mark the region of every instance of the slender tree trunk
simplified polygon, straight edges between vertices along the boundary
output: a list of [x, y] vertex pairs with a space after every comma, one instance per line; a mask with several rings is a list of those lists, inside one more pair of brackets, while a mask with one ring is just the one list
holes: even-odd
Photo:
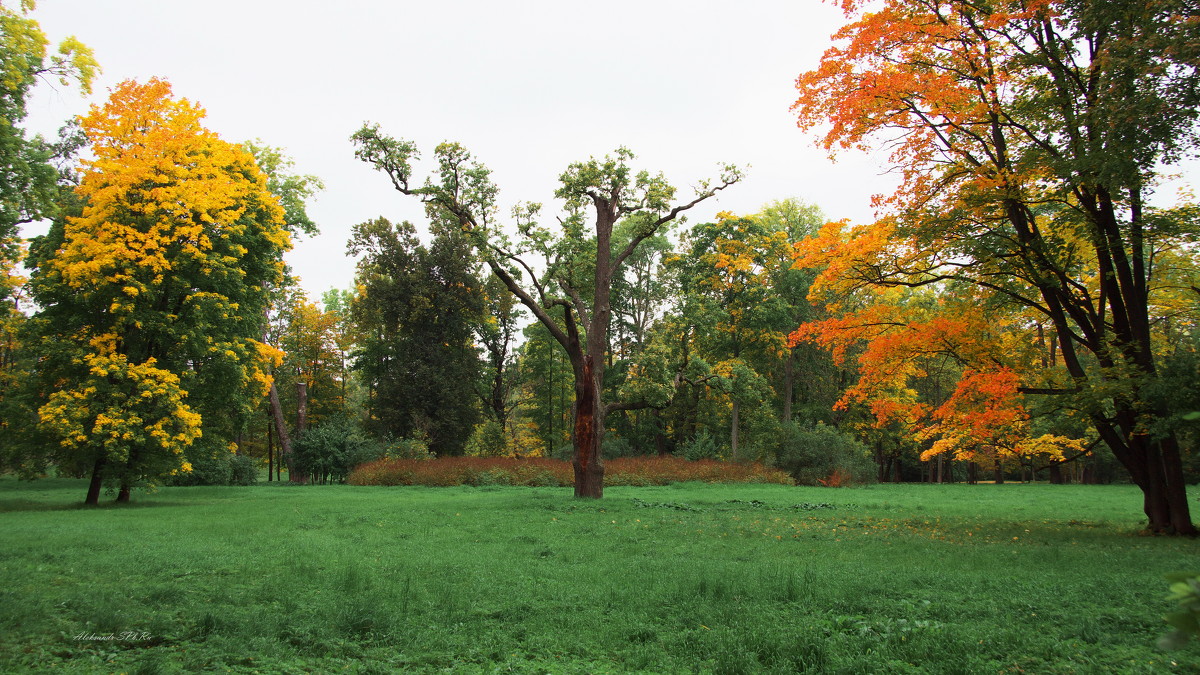
[[794, 349], [788, 349], [787, 355], [784, 366], [783, 397], [782, 406], [781, 421], [786, 424], [792, 422], [792, 413], [794, 390], [794, 368], [795, 354]]
[[738, 401], [734, 400], [732, 404], [731, 425], [731, 449], [732, 461], [736, 463], [740, 461], [739, 454], [739, 421], [740, 405]]
[[1005, 482], [1004, 473], [1000, 460], [996, 459], [994, 462], [994, 484], [1002, 484]]
[[85, 505], [98, 506], [98, 502], [103, 482], [103, 470], [106, 463], [106, 458], [102, 455], [95, 462], [85, 501]]
[[269, 400], [280, 449], [279, 460], [278, 464], [281, 469], [285, 462], [291, 463], [291, 444], [276, 385], [272, 382], [269, 392]]
[[267, 443], [268, 465], [268, 482], [273, 481], [274, 465], [273, 442], [272, 424], [270, 418], [268, 418], [267, 429]]

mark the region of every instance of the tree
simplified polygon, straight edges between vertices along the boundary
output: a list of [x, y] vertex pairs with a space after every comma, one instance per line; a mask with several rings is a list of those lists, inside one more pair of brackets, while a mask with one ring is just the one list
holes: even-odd
[[377, 433], [409, 438], [427, 436], [430, 449], [440, 455], [460, 455], [479, 415], [475, 389], [481, 365], [473, 343], [473, 329], [477, 325], [483, 302], [481, 285], [473, 272], [473, 255], [462, 235], [451, 231], [437, 231], [429, 247], [421, 244], [411, 223], [394, 224], [382, 218], [356, 225], [347, 250], [360, 257], [356, 281], [359, 291], [351, 306], [360, 335], [354, 366], [370, 389], [368, 426]]
[[290, 244], [281, 209], [251, 155], [201, 126], [204, 110], [185, 99], [173, 99], [170, 84], [154, 78], [145, 84], [128, 81], [117, 86], [104, 106], [94, 106], [82, 122], [93, 152], [76, 192], [83, 204], [80, 214], [55, 221], [48, 235], [33, 243], [31, 289], [42, 310], [35, 317], [42, 327], [41, 352], [58, 389], [40, 411], [43, 425], [58, 436], [67, 461], [90, 466], [92, 477], [86, 503], [95, 504], [104, 481], [119, 486], [119, 501], [126, 501], [133, 486], [153, 483], [164, 473], [187, 470], [182, 451], [198, 441], [202, 419], [209, 452], [228, 452], [233, 436], [270, 383], [267, 367], [281, 355], [261, 342], [268, 287], [283, 279], [282, 253]]
[[[48, 55], [48, 41], [38, 22], [0, 4], [0, 272], [4, 272], [6, 281], [0, 281], [0, 301], [7, 300], [9, 265], [17, 259], [18, 225], [54, 215], [57, 210], [59, 174], [52, 162], [56, 149], [40, 137], [28, 139], [20, 125], [26, 116], [26, 102], [31, 89], [41, 78], [54, 77], [65, 85], [76, 82], [83, 93], [90, 93], [92, 80], [99, 69], [91, 50], [72, 36], [61, 41], [56, 54]], [[28, 12], [35, 4], [27, 0], [20, 3], [21, 9]]]
[[999, 2], [889, 0], [865, 13], [861, 2], [843, 2], [850, 22], [833, 36], [839, 42], [825, 53], [818, 68], [799, 76], [796, 109], [803, 129], [827, 124], [826, 148], [863, 146], [873, 138], [886, 139], [903, 179], [900, 189], [883, 203], [896, 212], [853, 235], [827, 257], [826, 280], [842, 276], [846, 285], [918, 286], [954, 281], [1039, 314], [1052, 329], [1071, 382], [1057, 392], [1076, 397], [1100, 437], [1142, 490], [1150, 531], [1195, 534], [1187, 502], [1178, 442], [1172, 433], [1150, 433], [1164, 412], [1144, 395], [1160, 368], [1154, 334], [1163, 317], [1154, 312], [1159, 292], [1159, 254], [1172, 246], [1190, 251], [1197, 225], [1180, 211], [1159, 210], [1146, 203], [1161, 164], [1176, 160], [1195, 144], [1200, 100], [1200, 28], [1192, 0], [1149, 2]]
[[731, 456], [734, 461], [739, 461], [741, 410], [747, 403], [752, 410], [768, 410], [774, 394], [763, 374], [766, 363], [776, 361], [784, 353], [789, 326], [794, 325], [786, 300], [772, 282], [776, 269], [790, 267], [788, 233], [781, 229], [766, 226], [756, 218], [739, 218], [723, 212], [716, 222], [694, 226], [684, 241], [682, 254], [670, 259], [680, 279], [682, 314], [694, 323], [697, 349], [721, 378], [722, 388], [728, 399]]
[[[644, 406], [645, 402], [605, 400], [604, 380], [612, 307], [612, 284], [626, 262], [644, 241], [688, 210], [741, 179], [738, 170], [727, 166], [716, 186], [703, 182], [692, 200], [672, 207], [675, 190], [662, 176], [630, 169], [633, 153], [623, 148], [604, 158], [572, 163], [562, 175], [555, 196], [564, 201], [565, 213], [557, 233], [536, 223], [539, 204], [525, 204], [514, 209], [513, 218], [520, 241], [510, 242], [495, 221], [497, 189], [484, 166], [478, 164], [460, 144], [444, 143], [435, 148], [439, 172], [421, 187], [413, 187], [413, 162], [418, 154], [415, 144], [382, 135], [377, 126], [366, 125], [352, 136], [357, 156], [388, 175], [397, 191], [422, 200], [432, 220], [447, 223], [472, 236], [477, 250], [490, 269], [551, 334], [566, 352], [572, 367], [575, 391], [573, 441], [576, 497], [602, 497], [604, 468], [601, 450], [607, 415], [612, 411]], [[630, 221], [635, 233], [621, 249], [614, 248], [613, 231], [621, 221]], [[542, 258], [537, 272], [530, 255]], [[589, 210], [592, 217], [589, 229], [586, 216]], [[561, 324], [552, 314], [562, 314]]]
[[[244, 141], [241, 146], [254, 157], [256, 163], [267, 177], [267, 188], [278, 200], [284, 210], [283, 228], [294, 237], [317, 235], [319, 228], [307, 213], [307, 202], [318, 192], [325, 188], [318, 176], [289, 173], [295, 162], [280, 149], [266, 145], [259, 141]], [[278, 384], [273, 376], [268, 391], [269, 414], [281, 447], [280, 465], [291, 460], [291, 441]], [[281, 314], [288, 314], [287, 309], [295, 299], [291, 298], [297, 282], [289, 274], [285, 274], [284, 282], [276, 287], [268, 288], [276, 306], [285, 309]], [[289, 480], [304, 483], [306, 477], [300, 472], [289, 470]], [[301, 409], [300, 391], [296, 389], [297, 407]], [[278, 340], [265, 339], [266, 344], [276, 345]], [[298, 423], [296, 432], [303, 431]], [[268, 446], [272, 443], [268, 437]], [[298, 411], [298, 418], [303, 416]]]
[[39, 137], [27, 138], [23, 125], [29, 93], [39, 80], [54, 78], [64, 85], [77, 84], [82, 92], [88, 93], [98, 68], [90, 49], [71, 36], [60, 43], [55, 54], [48, 53], [49, 42], [38, 22], [23, 15], [33, 8], [33, 2], [25, 1], [15, 10], [0, 4], [0, 430], [0, 465], [28, 475], [36, 474], [42, 462], [39, 444], [30, 428], [36, 416], [29, 407], [35, 400], [31, 385], [35, 378], [33, 367], [36, 356], [30, 352], [28, 340], [21, 337], [28, 325], [19, 303], [23, 300], [25, 279], [17, 273], [23, 250], [19, 226], [57, 214], [61, 187], [69, 183], [56, 165], [76, 149], [75, 135], [68, 130], [57, 144]]
[[475, 333], [483, 349], [482, 375], [478, 390], [484, 413], [503, 432], [506, 428], [515, 403], [513, 392], [516, 386], [516, 366], [512, 348], [523, 312], [516, 304], [515, 299], [495, 276], [490, 276], [482, 283], [485, 308], [475, 326]]

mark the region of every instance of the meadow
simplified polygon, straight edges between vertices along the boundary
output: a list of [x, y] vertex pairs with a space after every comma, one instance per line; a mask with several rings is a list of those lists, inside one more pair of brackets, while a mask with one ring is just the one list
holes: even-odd
[[839, 488], [684, 483], [658, 487], [611, 487], [602, 501], [575, 501], [567, 487], [448, 487], [262, 486], [165, 488], [122, 507], [78, 508], [85, 488], [80, 480], [0, 481], [0, 672], [155, 673], [191, 672], [736, 673], [1129, 673], [1200, 672], [1200, 644], [1164, 653], [1154, 643], [1166, 630], [1166, 573], [1200, 567], [1200, 540], [1139, 536], [1138, 491], [1128, 486], [974, 485], [885, 485]]

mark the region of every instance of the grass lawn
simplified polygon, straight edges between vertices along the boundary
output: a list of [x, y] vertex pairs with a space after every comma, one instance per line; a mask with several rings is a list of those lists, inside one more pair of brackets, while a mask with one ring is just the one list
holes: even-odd
[[28, 483], [3, 478], [0, 491], [0, 673], [45, 670], [88, 673], [253, 672], [542, 672], [1101, 673], [1200, 672], [1200, 645], [1163, 653], [1154, 646], [1166, 628], [1166, 572], [1200, 568], [1200, 540], [1138, 536], [1140, 493], [1129, 486], [976, 485], [885, 485], [850, 489], [688, 484], [647, 488], [610, 488], [601, 502], [574, 501], [568, 488], [448, 488], [261, 485], [241, 488], [166, 488], [124, 507], [80, 508], [85, 482], [54, 479]]

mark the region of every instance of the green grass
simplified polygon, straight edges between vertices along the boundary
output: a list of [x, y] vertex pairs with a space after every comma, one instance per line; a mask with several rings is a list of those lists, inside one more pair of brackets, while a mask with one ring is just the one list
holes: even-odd
[[1200, 646], [1162, 653], [1153, 645], [1167, 629], [1164, 573], [1200, 567], [1200, 541], [1138, 536], [1138, 492], [1127, 486], [978, 485], [890, 485], [850, 489], [686, 484], [651, 488], [610, 488], [601, 502], [576, 501], [564, 488], [397, 488], [266, 485], [243, 488], [174, 488], [136, 497], [131, 506], [81, 510], [84, 483], [60, 479], [23, 483], [4, 479], [0, 492], [0, 672], [351, 672], [554, 672], [1107, 673], [1200, 672]]

